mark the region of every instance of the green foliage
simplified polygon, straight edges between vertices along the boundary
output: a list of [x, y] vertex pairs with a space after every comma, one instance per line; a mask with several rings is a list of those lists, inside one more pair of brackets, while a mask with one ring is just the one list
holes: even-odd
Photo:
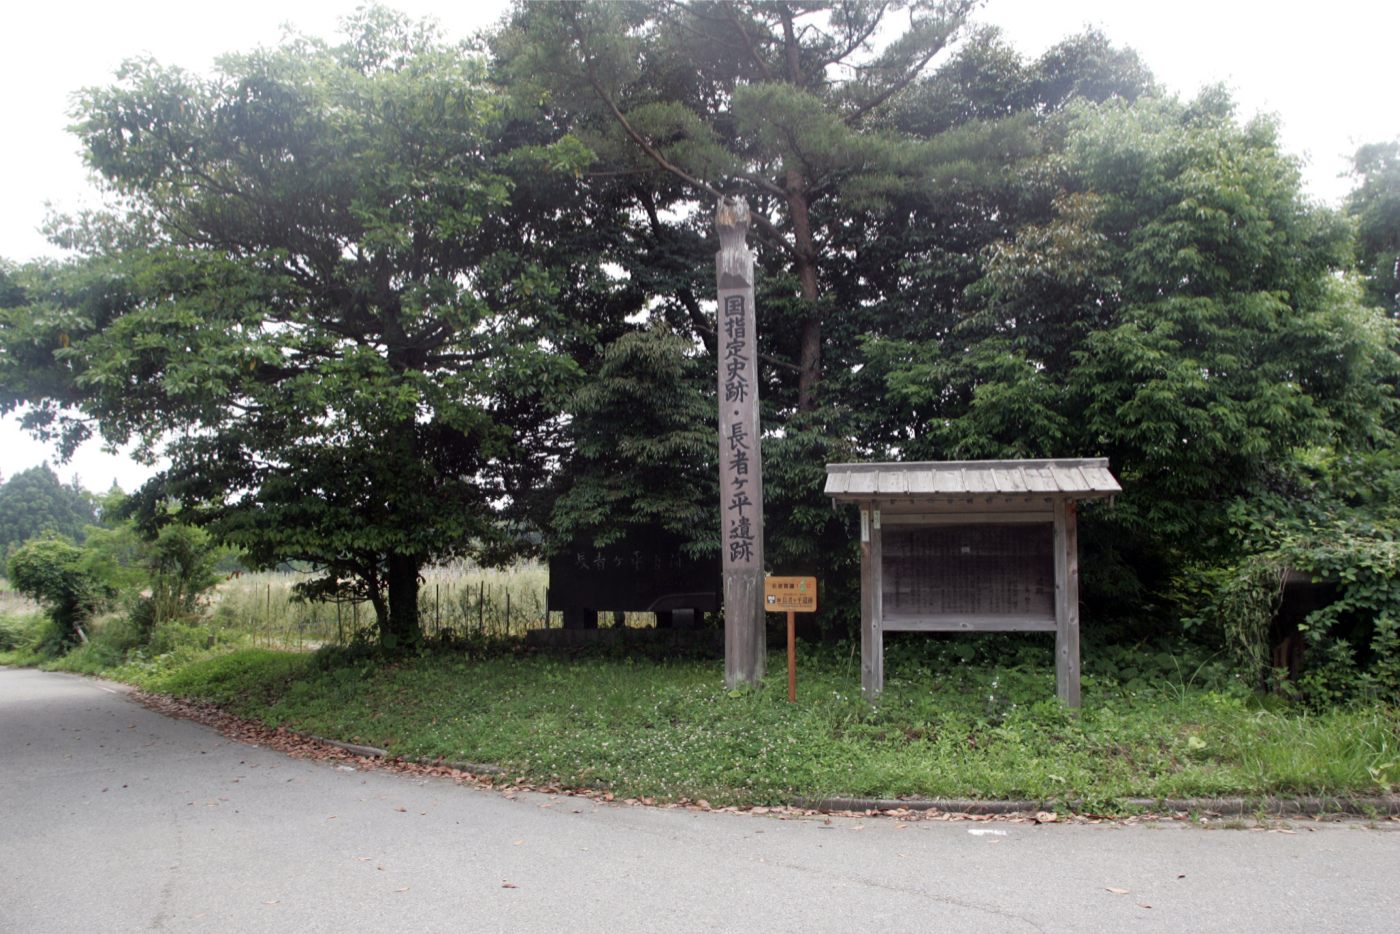
[[148, 545], [132, 520], [117, 521], [109, 518], [102, 526], [88, 526], [82, 547], [84, 568], [95, 577], [109, 584], [119, 595], [127, 597], [140, 592], [148, 585], [148, 574], [143, 564]]
[[43, 617], [37, 614], [6, 614], [0, 616], [0, 653], [12, 653], [17, 650], [26, 649], [32, 644], [34, 635]]
[[1400, 547], [1390, 536], [1381, 538], [1360, 534], [1342, 523], [1326, 527], [1317, 526], [1284, 535], [1276, 550], [1251, 556], [1236, 565], [1217, 572], [1208, 612], [1240, 659], [1241, 669], [1251, 674], [1253, 683], [1262, 683], [1270, 674], [1270, 625], [1283, 600], [1283, 585], [1289, 571], [1335, 587], [1336, 598], [1309, 614], [1303, 627], [1308, 649], [1302, 679], [1296, 687], [1308, 701], [1320, 707], [1359, 701], [1393, 704], [1400, 700]]
[[[976, 33], [933, 67], [934, 55], [964, 29], [964, 4], [920, 5], [884, 51], [861, 37], [889, 9], [842, 5], [796, 9], [762, 4], [522, 5], [493, 45], [517, 107], [549, 113], [565, 138], [592, 153], [582, 189], [635, 201], [649, 249], [621, 252], [617, 261], [671, 329], [713, 349], [713, 334], [696, 301], [709, 292], [708, 201], [717, 190], [746, 195], [754, 212], [770, 563], [775, 570], [816, 572], [833, 586], [845, 621], [855, 579], [848, 516], [834, 515], [821, 497], [823, 463], [851, 458], [928, 459], [1107, 455], [1130, 491], [1114, 511], [1085, 512], [1086, 609], [1156, 627], [1184, 568], [1238, 559], [1225, 518], [1227, 504], [1265, 490], [1298, 447], [1377, 444], [1390, 407], [1395, 358], [1389, 326], [1366, 308], [1355, 283], [1332, 275], [1347, 262], [1347, 228], [1335, 215], [1309, 205], [1267, 119], [1241, 124], [1224, 92], [1212, 88], [1191, 103], [1160, 98], [1138, 57], [1092, 31], [1069, 38], [1035, 61], [1024, 60], [989, 30]], [[656, 485], [652, 462], [621, 456], [598, 473], [592, 454], [634, 448], [632, 420], [587, 417], [570, 425], [581, 477], [597, 472], [552, 515], [559, 529], [598, 525], [614, 504], [624, 523], [645, 519], [645, 500], [627, 491]], [[688, 500], [667, 487], [652, 515], [714, 515], [707, 485], [695, 484]], [[589, 365], [586, 378], [601, 401], [616, 373]], [[614, 178], [643, 178], [619, 194]]]
[[243, 649], [197, 660], [173, 668], [148, 672], [141, 677], [140, 683], [151, 689], [174, 695], [202, 699], [237, 709], [248, 704], [267, 703], [284, 693], [290, 685], [309, 671], [312, 656], [259, 649]]
[[659, 529], [691, 542], [695, 553], [713, 552], [718, 542], [717, 512], [718, 476], [713, 372], [688, 341], [662, 325], [620, 336], [605, 349], [598, 372], [579, 389], [569, 407], [569, 436], [574, 454], [559, 476], [550, 524], [561, 542], [592, 541], [601, 547], [624, 538], [631, 529]]
[[1308, 644], [1314, 655], [1303, 678], [1303, 689], [1315, 703], [1328, 704], [1352, 699], [1377, 700], [1390, 704], [1400, 703], [1400, 544], [1391, 538], [1362, 537], [1337, 528], [1316, 530], [1318, 535], [1284, 541], [1281, 553], [1292, 566], [1320, 581], [1337, 581], [1338, 599], [1309, 615], [1306, 626]]
[[[904, 4], [522, 3], [494, 37], [490, 65], [397, 15], [372, 7], [352, 17], [340, 45], [292, 37], [278, 47], [225, 58], [209, 79], [139, 60], [125, 65], [115, 86], [84, 91], [74, 113], [89, 162], [115, 197], [113, 211], [74, 218], [55, 231], [81, 260], [0, 270], [0, 407], [66, 451], [91, 432], [166, 452], [173, 466], [137, 497], [144, 535], [156, 535], [173, 496], [181, 515], [265, 568], [296, 560], [318, 570], [301, 595], [371, 607], [385, 645], [418, 640], [422, 568], [463, 556], [498, 562], [529, 546], [525, 530], [599, 541], [658, 524], [703, 553], [715, 544], [710, 204], [716, 194], [744, 194], [753, 206], [770, 561], [776, 571], [818, 573], [829, 632], [854, 620], [853, 516], [832, 511], [820, 493], [827, 461], [1107, 455], [1127, 489], [1116, 509], [1084, 511], [1085, 613], [1150, 631], [1191, 598], [1251, 676], [1260, 674], [1273, 576], [1284, 567], [1337, 579], [1355, 592], [1313, 627], [1316, 696], [1390, 691], [1394, 633], [1385, 576], [1395, 523], [1395, 472], [1367, 490], [1355, 476], [1394, 447], [1396, 366], [1394, 311], [1396, 144], [1363, 147], [1349, 206], [1365, 277], [1348, 276], [1351, 226], [1305, 199], [1270, 120], [1239, 121], [1219, 88], [1186, 102], [1160, 97], [1138, 57], [1089, 31], [1026, 61], [990, 30], [967, 34], [970, 2]], [[195, 567], [163, 572], [143, 613], [153, 633], [192, 607]], [[106, 581], [132, 587], [129, 533], [114, 527], [97, 535], [85, 569]], [[1325, 495], [1310, 490], [1311, 451], [1334, 461]], [[1294, 527], [1264, 515], [1294, 511], [1307, 521]]]
[[1012, 636], [937, 641], [911, 639], [891, 646], [886, 694], [874, 708], [861, 699], [850, 646], [800, 652], [798, 703], [787, 704], [783, 680], [732, 694], [724, 690], [712, 662], [643, 664], [623, 659], [486, 656], [432, 653], [381, 664], [373, 657], [343, 653], [322, 657], [243, 651], [144, 678], [149, 688], [215, 702], [265, 723], [386, 747], [394, 754], [499, 764], [530, 781], [669, 800], [707, 800], [713, 804], [783, 804], [798, 796], [931, 796], [1046, 799], [1113, 811], [1127, 796], [1365, 794], [1391, 788], [1400, 723], [1391, 709], [1343, 710], [1311, 714], [1257, 705], [1202, 659], [1177, 656], [1149, 644], [1089, 655], [1085, 709], [1073, 714], [1053, 699], [1053, 665], [1049, 644]]
[[1347, 199], [1347, 210], [1357, 223], [1357, 251], [1360, 268], [1368, 275], [1367, 286], [1368, 298], [1383, 307], [1393, 316], [1400, 314], [1400, 140], [1382, 143], [1372, 143], [1360, 147], [1353, 158], [1352, 173], [1358, 183]]
[[144, 564], [148, 575], [150, 595], [142, 601], [149, 604], [149, 612], [142, 610], [143, 628], [148, 634], [165, 623], [191, 619], [196, 613], [200, 600], [220, 579], [214, 568], [218, 556], [208, 534], [204, 530], [177, 523], [165, 526], [147, 546]]
[[[632, 391], [618, 387], [622, 366], [641, 367], [637, 354], [662, 342], [643, 338], [618, 348], [611, 363], [584, 361], [588, 388], [577, 397], [585, 408], [569, 428], [576, 465], [566, 457], [558, 509], [541, 511], [561, 538], [655, 519], [686, 530], [696, 550], [713, 549], [716, 514], [712, 477], [682, 487], [698, 459], [659, 477], [654, 455], [682, 440], [710, 463], [714, 444], [689, 437], [714, 420], [697, 405], [713, 384], [715, 327], [701, 301], [712, 293], [714, 244], [710, 222], [715, 193], [744, 194], [753, 209], [759, 270], [757, 307], [768, 496], [769, 557], [785, 572], [808, 570], [849, 581], [850, 543], [837, 540], [849, 520], [832, 515], [821, 497], [823, 456], [850, 451], [856, 422], [838, 408], [865, 390], [845, 391], [854, 348], [879, 297], [867, 283], [910, 257], [879, 256], [877, 244], [897, 242], [877, 227], [882, 216], [908, 216], [910, 198], [937, 197], [960, 204], [966, 187], [1003, 181], [1003, 166], [1035, 150], [1025, 115], [1034, 106], [1028, 94], [1021, 115], [975, 114], [953, 126], [923, 127], [897, 119], [929, 80], [932, 63], [964, 26], [970, 3], [810, 5], [799, 9], [769, 4], [520, 4], [509, 24], [492, 39], [496, 68], [520, 111], [545, 114], [558, 128], [558, 143], [578, 141], [591, 155], [574, 203], [624, 204], [618, 246], [608, 254], [635, 293], [603, 310], [614, 324], [641, 313], [666, 322], [683, 351], [672, 380], [687, 387], [678, 397], [650, 376], [634, 384], [662, 388], [656, 398], [597, 418], [596, 404]], [[637, 445], [636, 412], [662, 422], [657, 446]], [[910, 292], [904, 283], [880, 281], [886, 297]], [[919, 217], [917, 229], [961, 229]], [[638, 491], [660, 491], [655, 502]]]
[[[1213, 627], [1219, 632], [1237, 664], [1251, 684], [1264, 685], [1270, 681], [1272, 661], [1271, 628], [1282, 604], [1284, 586], [1289, 568], [1282, 564], [1279, 555], [1271, 554], [1249, 555], [1236, 565], [1203, 571], [1209, 595], [1205, 613]], [[1201, 619], [1193, 617], [1186, 620], [1188, 630], [1201, 623]]]
[[1152, 624], [1147, 608], [1170, 597], [1171, 581], [1189, 565], [1229, 564], [1240, 556], [1230, 533], [1228, 504], [1260, 495], [1282, 476], [1301, 447], [1325, 447], [1345, 451], [1385, 442], [1397, 362], [1392, 325], [1363, 304], [1356, 284], [1332, 274], [1345, 261], [1346, 229], [1335, 216], [1304, 201], [1293, 162], [1280, 152], [1272, 125], [1262, 120], [1240, 125], [1222, 93], [1209, 91], [1190, 104], [1154, 99], [1067, 107], [1057, 121], [1064, 134], [1062, 148], [1045, 156], [1040, 171], [1061, 185], [1040, 218], [1028, 217], [1009, 238], [984, 247], [985, 272], [966, 293], [975, 305], [943, 331], [926, 338], [864, 338], [870, 366], [914, 423], [900, 449], [907, 458], [1107, 455], [1126, 492], [1116, 509], [1086, 522], [1084, 567], [1099, 571], [1086, 579], [1086, 603]]
[[[114, 665], [133, 651], [163, 651], [159, 645], [152, 646], [154, 636], [164, 637], [169, 624], [193, 624], [202, 611], [202, 601], [220, 578], [213, 568], [220, 555], [207, 532], [167, 518], [160, 530], [145, 538], [132, 520], [119, 518], [127, 498], [116, 489], [103, 498], [102, 526], [87, 525], [81, 546], [56, 538], [34, 539], [12, 553], [10, 565], [14, 588], [43, 604], [54, 622], [56, 637], [45, 635], [17, 641], [12, 639], [0, 649], [18, 648], [21, 642], [39, 658], [51, 658], [71, 650], [79, 640], [84, 643], [77, 658], [67, 664], [68, 670], [95, 671]], [[96, 620], [97, 612], [122, 603], [125, 610]]]
[[48, 613], [41, 612], [22, 617], [7, 617], [6, 621], [14, 634], [14, 648], [0, 651], [0, 664], [27, 665], [43, 665], [61, 658], [73, 648], [65, 633]]
[[34, 539], [12, 552], [8, 562], [8, 576], [15, 589], [44, 605], [48, 614], [58, 628], [61, 646], [72, 646], [84, 638], [82, 628], [92, 614], [105, 605], [113, 595], [111, 589], [84, 569], [82, 549], [62, 539]]
[[557, 301], [560, 283], [519, 249], [533, 234], [511, 220], [513, 179], [493, 149], [507, 132], [507, 117], [475, 57], [396, 14], [370, 7], [349, 18], [341, 45], [292, 36], [277, 47], [223, 58], [208, 80], [143, 59], [126, 63], [113, 87], [87, 89], [76, 105], [76, 128], [89, 162], [124, 212], [71, 222], [64, 234], [88, 256], [70, 265], [21, 270], [24, 293], [0, 318], [0, 410], [29, 405], [28, 425], [69, 447], [96, 426], [107, 439], [161, 447], [172, 465], [137, 495], [149, 527], [172, 496], [183, 505], [182, 518], [241, 548], [255, 567], [300, 559], [324, 571], [316, 594], [365, 597], [373, 604], [384, 640], [417, 639], [418, 573], [425, 564], [465, 554], [507, 556], [515, 544], [497, 520], [497, 505], [537, 489], [556, 412], [548, 403], [571, 379], [572, 361], [550, 348], [569, 339], [569, 318]]
[[825, 637], [833, 639], [848, 635], [853, 620], [859, 620], [859, 539], [854, 511], [834, 508], [828, 499], [817, 494], [825, 487], [825, 464], [849, 462], [856, 458], [838, 422], [840, 411], [825, 407], [812, 413], [795, 415], [782, 435], [763, 439], [766, 560], [775, 573], [817, 576], [821, 587], [816, 623]]
[[62, 484], [54, 472], [47, 464], [14, 473], [0, 488], [0, 553], [5, 553], [31, 539], [50, 534], [81, 540], [86, 526], [95, 520], [93, 499], [75, 480], [67, 485]]
[[1290, 574], [1329, 586], [1336, 596], [1308, 614], [1303, 626], [1307, 649], [1302, 682], [1292, 687], [1315, 705], [1377, 700], [1392, 704], [1400, 700], [1400, 638], [1396, 638], [1400, 609], [1400, 566], [1400, 465], [1391, 446], [1370, 453], [1356, 452], [1341, 457], [1316, 450], [1295, 460], [1286, 493], [1266, 493], [1232, 504], [1228, 512], [1243, 555], [1237, 562], [1204, 571], [1205, 617], [1235, 651], [1251, 683], [1264, 684], [1270, 675], [1270, 624], [1279, 609], [1285, 581]]
[[125, 614], [111, 614], [94, 622], [89, 628], [89, 640], [60, 655], [43, 654], [38, 662], [45, 669], [67, 671], [75, 673], [111, 677], [114, 672], [119, 672], [129, 653], [136, 648], [140, 638], [140, 633]]

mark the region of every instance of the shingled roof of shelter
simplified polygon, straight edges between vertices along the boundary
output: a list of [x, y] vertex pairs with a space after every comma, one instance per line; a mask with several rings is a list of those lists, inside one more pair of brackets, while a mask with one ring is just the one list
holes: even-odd
[[1121, 486], [1109, 471], [1107, 458], [1070, 459], [828, 464], [825, 493], [837, 501], [862, 501], [877, 497], [906, 496], [910, 497], [971, 495], [1016, 496], [1043, 494], [1047, 496], [1080, 499], [1108, 497], [1121, 492]]

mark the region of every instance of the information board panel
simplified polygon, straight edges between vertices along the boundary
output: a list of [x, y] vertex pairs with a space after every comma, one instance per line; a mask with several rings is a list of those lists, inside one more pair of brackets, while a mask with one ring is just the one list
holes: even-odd
[[1052, 547], [1052, 526], [1048, 522], [1042, 525], [969, 524], [916, 527], [893, 526], [883, 531], [883, 612], [892, 616], [911, 614], [968, 617], [980, 616], [1054, 618], [1055, 571]]
[[811, 613], [817, 611], [817, 589], [815, 577], [771, 577], [765, 577], [764, 605], [767, 612], [780, 612], [789, 611]]

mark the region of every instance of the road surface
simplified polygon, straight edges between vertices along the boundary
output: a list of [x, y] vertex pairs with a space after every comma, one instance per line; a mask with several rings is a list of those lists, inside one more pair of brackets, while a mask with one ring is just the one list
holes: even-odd
[[537, 794], [504, 795], [443, 780], [302, 760], [233, 741], [203, 726], [154, 714], [104, 682], [27, 670], [0, 670], [0, 932], [246, 931], [665, 932], [1224, 932], [1400, 931], [1400, 824], [1294, 822], [1269, 829], [1215, 829], [1177, 822], [1107, 825], [798, 818], [654, 809]]

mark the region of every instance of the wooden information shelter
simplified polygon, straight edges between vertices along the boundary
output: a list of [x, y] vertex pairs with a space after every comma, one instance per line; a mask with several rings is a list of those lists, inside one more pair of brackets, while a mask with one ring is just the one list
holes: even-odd
[[836, 502], [857, 504], [861, 510], [862, 586], [862, 689], [873, 700], [883, 689], [883, 634], [889, 631], [960, 632], [1044, 631], [1056, 633], [1056, 693], [1069, 707], [1080, 705], [1077, 500], [1110, 497], [1122, 491], [1104, 459], [1076, 459], [847, 464], [828, 464], [826, 492]]

